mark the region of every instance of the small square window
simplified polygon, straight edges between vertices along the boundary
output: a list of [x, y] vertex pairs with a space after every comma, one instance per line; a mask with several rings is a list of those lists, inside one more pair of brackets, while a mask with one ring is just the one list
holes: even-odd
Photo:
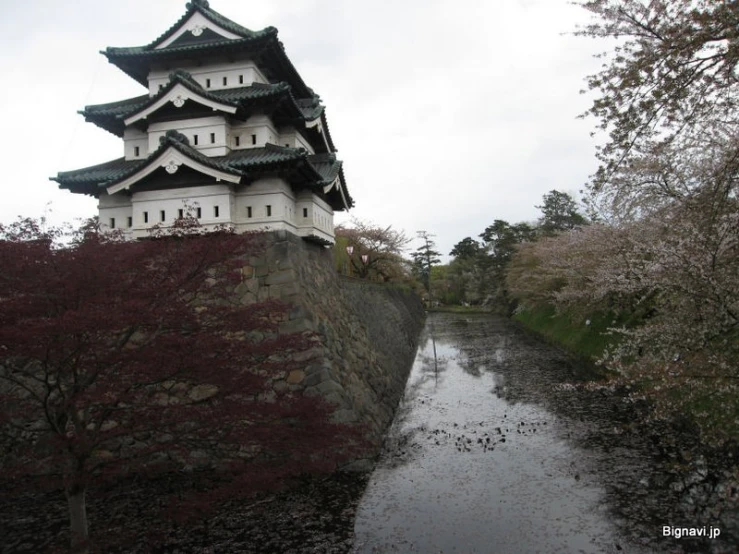
[[193, 145], [198, 145], [198, 135], [193, 135]]
[[240, 146], [240, 136], [236, 136], [234, 137], [235, 141], [235, 145], [236, 147]]
[[131, 228], [133, 225], [133, 217], [129, 216], [127, 219], [127, 224], [128, 228]]
[[109, 225], [111, 229], [115, 229], [116, 225], [116, 221], [115, 218], [110, 218], [110, 220]]
[[247, 206], [246, 210], [247, 212], [247, 218], [252, 218], [252, 208], [251, 206]]
[[178, 209], [178, 217], [179, 219], [183, 219], [184, 217], [184, 210], [182, 209]]
[[267, 217], [270, 217], [272, 214], [272, 207], [271, 205], [267, 205], [266, 208], [266, 213]]
[[210, 133], [210, 140], [211, 144], [214, 144], [215, 142], [215, 133]]
[[308, 210], [307, 208], [303, 208], [303, 217], [306, 218], [308, 217]]
[[214, 206], [214, 217], [217, 218], [219, 217], [219, 206]]
[[228, 78], [224, 76], [223, 79], [223, 86], [227, 86], [228, 82]]
[[149, 219], [147, 210], [146, 212], [145, 210], [143, 213], [143, 219], [144, 223], [148, 223]]
[[252, 145], [256, 145], [257, 143], [257, 136], [256, 134], [252, 134], [251, 137], [252, 141]]
[[160, 210], [160, 221], [163, 222], [166, 220], [166, 215], [165, 210]]
[[196, 210], [196, 215], [197, 219], [200, 219], [202, 216], [202, 209], [201, 207], [197, 207]]
[[206, 79], [206, 88], [211, 88], [211, 79], [207, 78], [209, 79]]
[[285, 147], [289, 148], [291, 146], [287, 143], [286, 142]]

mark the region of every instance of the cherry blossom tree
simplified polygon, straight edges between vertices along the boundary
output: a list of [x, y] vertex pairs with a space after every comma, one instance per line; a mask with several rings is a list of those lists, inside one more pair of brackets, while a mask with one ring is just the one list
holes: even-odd
[[[376, 274], [386, 281], [408, 277], [407, 264], [402, 256], [411, 239], [407, 237], [403, 231], [396, 230], [391, 226], [383, 226], [353, 218], [350, 225], [340, 225], [335, 228], [335, 235], [345, 240], [346, 244], [354, 247], [355, 251], [348, 261], [351, 265], [355, 274], [365, 278], [372, 273]], [[339, 253], [343, 260], [344, 251]]]

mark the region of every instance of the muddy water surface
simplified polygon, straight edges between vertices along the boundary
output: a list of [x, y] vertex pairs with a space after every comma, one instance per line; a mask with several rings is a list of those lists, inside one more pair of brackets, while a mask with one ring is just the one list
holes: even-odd
[[629, 406], [604, 394], [574, 390], [565, 383], [574, 381], [574, 368], [562, 353], [518, 331], [506, 320], [492, 316], [461, 316], [449, 314], [430, 314], [398, 414], [389, 433], [386, 448], [357, 511], [355, 527], [355, 551], [360, 553], [389, 552], [453, 553], [618, 552], [725, 551], [716, 544], [678, 542], [661, 538], [662, 526], [670, 524], [672, 498], [654, 490], [654, 453], [642, 437], [625, 436], [623, 421], [629, 417]]

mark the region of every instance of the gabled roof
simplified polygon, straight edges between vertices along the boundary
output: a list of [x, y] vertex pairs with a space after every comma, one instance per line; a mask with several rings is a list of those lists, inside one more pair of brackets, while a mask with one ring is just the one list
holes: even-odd
[[175, 33], [187, 22], [194, 13], [198, 12], [214, 24], [243, 38], [253, 38], [257, 33], [238, 24], [216, 12], [210, 9], [208, 0], [192, 0], [186, 4], [187, 11], [176, 23], [146, 47], [149, 48], [154, 48], [171, 37]]
[[317, 98], [297, 99], [293, 96], [291, 88], [286, 82], [271, 84], [254, 83], [250, 86], [216, 90], [206, 90], [188, 73], [180, 69], [170, 74], [170, 82], [154, 96], [145, 95], [117, 102], [87, 106], [79, 112], [85, 117], [86, 121], [92, 122], [117, 136], [122, 137], [126, 126], [135, 115], [145, 113], [153, 107], [167, 103], [167, 99], [179, 84], [192, 94], [187, 94], [187, 99], [215, 108], [221, 106], [223, 110], [232, 113], [240, 111], [243, 116], [252, 107], [270, 102], [278, 103], [297, 120], [314, 121], [323, 114], [324, 107]]
[[[282, 44], [277, 38], [277, 29], [269, 27], [259, 31], [252, 31], [234, 22], [211, 9], [207, 0], [193, 0], [187, 4], [187, 11], [177, 22], [160, 36], [148, 45], [133, 47], [109, 47], [101, 52], [114, 64], [140, 83], [146, 86], [151, 65], [156, 62], [170, 63], [187, 58], [197, 58], [202, 59], [214, 56], [230, 56], [241, 55], [259, 59], [260, 66], [264, 66], [265, 72], [271, 75], [271, 80], [289, 82], [299, 97], [310, 97], [316, 95], [304, 82], [286, 55]], [[184, 26], [195, 14], [199, 14], [208, 21], [233, 35], [232, 37], [221, 36], [217, 33], [194, 30], [179, 37], [174, 42], [166, 43], [169, 39], [182, 30]]]
[[[351, 207], [351, 200], [344, 184], [341, 163], [332, 155], [311, 155], [303, 149], [289, 148], [268, 144], [263, 148], [236, 150], [226, 156], [208, 157], [190, 146], [186, 137], [176, 131], [169, 131], [161, 140], [160, 148], [143, 160], [126, 160], [122, 158], [82, 169], [60, 173], [51, 179], [59, 183], [60, 187], [78, 193], [88, 194], [97, 197], [105, 190], [112, 194], [129, 187], [158, 169], [169, 165], [173, 173], [177, 171], [174, 166], [186, 165], [196, 170], [222, 180], [238, 183], [246, 183], [262, 174], [275, 171], [288, 172], [299, 186], [314, 189], [316, 193], [324, 194], [334, 210], [341, 210]], [[336, 195], [334, 188], [344, 196]]]

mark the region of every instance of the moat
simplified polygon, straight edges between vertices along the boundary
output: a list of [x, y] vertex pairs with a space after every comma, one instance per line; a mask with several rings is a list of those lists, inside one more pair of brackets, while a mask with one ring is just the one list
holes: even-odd
[[[634, 407], [609, 391], [572, 386], [579, 372], [564, 354], [517, 329], [509, 320], [487, 315], [430, 314], [421, 340], [416, 360], [381, 460], [357, 509], [354, 552], [492, 553], [575, 552], [734, 552], [736, 536], [730, 537], [737, 513], [711, 513], [712, 505], [724, 491], [709, 478], [699, 456], [672, 473], [652, 440], [633, 425]], [[723, 527], [721, 536], [715, 540], [663, 537], [663, 526], [702, 528]]]

